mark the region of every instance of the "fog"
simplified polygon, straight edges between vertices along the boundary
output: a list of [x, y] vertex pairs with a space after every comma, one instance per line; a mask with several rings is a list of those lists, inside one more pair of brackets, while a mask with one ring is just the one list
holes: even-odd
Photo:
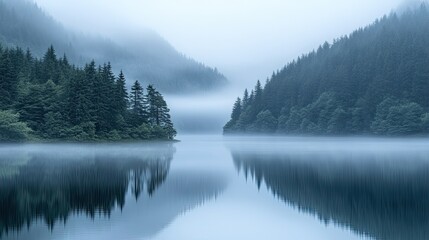
[[[325, 41], [329, 42], [358, 28], [368, 25], [378, 18], [408, 4], [412, 1], [396, 0], [351, 0], [347, 1], [329, 0], [286, 1], [282, 0], [219, 0], [215, 1], [201, 0], [150, 1], [125, 0], [121, 1], [107, 0], [32, 0], [67, 27], [76, 31], [101, 36], [115, 40], [131, 39], [143, 31], [150, 29], [158, 33], [180, 52], [209, 66], [218, 68], [231, 82], [227, 90], [210, 94], [203, 94], [190, 98], [168, 97], [174, 118], [180, 130], [189, 131], [198, 126], [199, 130], [219, 131], [227, 119], [233, 102], [237, 96], [242, 94], [243, 88], [252, 88], [258, 78], [263, 81], [275, 71], [299, 56], [316, 48]], [[196, 120], [199, 124], [188, 124], [191, 119]]]
[[253, 82], [258, 78], [265, 78], [274, 70], [281, 67], [287, 62], [299, 55], [315, 48], [326, 40], [330, 41], [334, 38], [347, 34], [357, 28], [368, 24], [400, 5], [403, 0], [382, 0], [378, 1], [364, 0], [341, 1], [337, 0], [321, 0], [293, 1], [269, 0], [265, 1], [253, 0], [221, 0], [213, 1], [205, 0], [147, 1], [125, 0], [120, 2], [112, 0], [33, 0], [66, 26], [79, 31], [101, 34], [114, 39], [140, 31], [146, 28], [155, 30], [181, 52], [211, 66], [216, 66], [232, 79], [245, 77], [248, 81]]
[[[227, 137], [203, 135], [199, 136], [181, 136], [182, 141], [174, 144], [165, 143], [141, 144], [14, 144], [0, 145], [0, 199], [2, 212], [0, 222], [8, 222], [0, 226], [3, 239], [149, 239], [283, 239], [286, 235], [296, 239], [426, 239], [429, 235], [427, 224], [429, 217], [429, 175], [429, 143], [428, 139], [408, 138], [354, 138], [344, 137], [335, 139], [322, 137]], [[52, 225], [46, 225], [50, 219]]]

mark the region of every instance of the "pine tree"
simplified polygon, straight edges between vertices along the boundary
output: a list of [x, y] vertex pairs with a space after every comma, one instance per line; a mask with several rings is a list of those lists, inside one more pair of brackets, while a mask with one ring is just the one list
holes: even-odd
[[114, 97], [115, 95], [115, 101], [117, 105], [117, 110], [119, 115], [125, 116], [128, 106], [129, 100], [127, 91], [126, 86], [126, 80], [122, 70], [121, 70], [115, 84], [115, 92]]
[[45, 82], [49, 80], [56, 82], [54, 83], [58, 83], [59, 79], [58, 64], [58, 62], [55, 51], [53, 46], [51, 45], [47, 52], [45, 54], [43, 60], [43, 73], [44, 75], [42, 81]]
[[146, 102], [147, 100], [148, 110], [148, 122], [153, 125], [159, 125], [159, 117], [157, 104], [158, 99], [157, 98], [157, 93], [155, 89], [152, 85], [148, 85], [147, 87]]
[[135, 125], [139, 125], [145, 122], [147, 113], [146, 114], [146, 109], [144, 97], [143, 88], [139, 82], [135, 81], [131, 88], [130, 97], [130, 104], [131, 112], [135, 119], [134, 123]]
[[15, 68], [7, 51], [0, 56], [0, 109], [6, 109], [10, 107], [14, 100], [16, 96], [17, 88], [16, 90], [17, 85], [16, 78], [16, 72]]
[[25, 57], [26, 59], [26, 61], [31, 62], [33, 61], [33, 57], [29, 48], [27, 48]]
[[114, 95], [115, 81], [115, 77], [112, 71], [110, 63], [102, 65], [104, 66], [99, 69], [96, 86], [92, 87], [93, 95], [96, 97], [94, 101], [95, 101], [97, 106], [95, 114], [97, 119], [96, 124], [97, 133], [107, 134], [116, 127], [117, 113], [116, 105], [112, 103], [111, 99]]
[[68, 106], [69, 118], [73, 125], [78, 125], [92, 121], [97, 121], [97, 117], [95, 114], [96, 110], [95, 107], [98, 102], [98, 100], [94, 97], [92, 89], [96, 80], [97, 75], [95, 67], [95, 63], [93, 60], [91, 63], [86, 65], [84, 70], [73, 75], [68, 88]]
[[263, 91], [262, 86], [259, 80], [258, 80], [254, 90], [252, 93], [252, 104], [250, 110], [250, 117], [251, 117], [250, 121], [253, 122], [255, 121], [257, 116], [262, 110], [263, 106], [262, 97], [262, 93]]
[[234, 122], [238, 121], [239, 118], [242, 112], [242, 102], [240, 98], [237, 98], [237, 99], [233, 107], [233, 110], [231, 116], [232, 121]]
[[176, 131], [171, 120], [170, 111], [164, 98], [161, 93], [159, 93], [151, 84], [147, 88], [147, 93], [146, 97], [148, 106], [148, 120], [151, 125], [156, 127], [160, 127], [163, 129], [164, 133], [157, 133], [166, 136], [156, 136], [163, 138], [165, 137], [169, 139], [173, 139], [176, 134]]
[[242, 108], [244, 109], [248, 106], [249, 102], [249, 94], [247, 89], [245, 89], [242, 102]]

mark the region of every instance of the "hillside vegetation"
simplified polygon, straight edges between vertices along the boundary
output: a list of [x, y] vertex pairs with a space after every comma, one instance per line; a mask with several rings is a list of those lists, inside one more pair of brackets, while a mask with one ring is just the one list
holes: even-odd
[[429, 132], [429, 12], [427, 4], [422, 4], [419, 8], [399, 14], [391, 14], [380, 19], [368, 26], [336, 40], [331, 44], [325, 43], [316, 50], [298, 58], [273, 75], [263, 87], [259, 80], [256, 86], [250, 93], [246, 90], [244, 96], [236, 101], [231, 118], [224, 128], [225, 133], [268, 133], [330, 135], [370, 134], [381, 135], [407, 135], [424, 134]]
[[21, 48], [11, 49], [3, 49], [0, 44], [0, 141], [6, 142], [32, 140], [104, 141], [131, 140], [164, 139], [170, 140], [175, 137], [176, 131], [170, 118], [169, 109], [162, 95], [151, 84], [147, 87], [145, 93], [140, 83], [136, 80], [129, 93], [125, 85], [125, 75], [121, 72], [117, 77], [113, 73], [110, 63], [97, 66], [93, 61], [80, 68], [70, 64], [66, 56], [58, 58], [53, 47], [49, 48], [42, 59], [34, 58], [30, 51], [24, 52]]

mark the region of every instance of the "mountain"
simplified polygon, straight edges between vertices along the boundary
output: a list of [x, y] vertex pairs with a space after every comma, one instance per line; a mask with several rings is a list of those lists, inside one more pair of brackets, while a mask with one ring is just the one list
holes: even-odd
[[188, 92], [207, 91], [223, 86], [227, 83], [226, 78], [215, 69], [206, 66], [179, 53], [166, 41], [154, 32], [148, 30], [134, 35], [134, 39], [119, 43], [100, 37], [94, 37], [72, 32], [61, 25], [36, 5], [25, 0], [0, 0], [0, 42], [9, 47], [17, 46], [25, 49], [29, 48], [38, 57], [42, 57], [45, 51], [52, 44], [61, 56], [64, 52], [71, 62], [77, 65], [81, 65], [92, 60], [99, 62], [110, 62], [119, 68], [114, 71], [124, 70], [131, 78], [149, 84], [153, 84], [162, 91], [175, 94]]
[[253, 92], [245, 91], [243, 98], [236, 101], [230, 121], [224, 127], [224, 133], [269, 133], [325, 135], [371, 134], [380, 135], [408, 135], [429, 133], [429, 13], [427, 4], [405, 11], [400, 14], [393, 13], [378, 20], [366, 27], [358, 30], [347, 36], [334, 40], [333, 44], [324, 43], [318, 49], [300, 57], [275, 73], [263, 87], [259, 80]]

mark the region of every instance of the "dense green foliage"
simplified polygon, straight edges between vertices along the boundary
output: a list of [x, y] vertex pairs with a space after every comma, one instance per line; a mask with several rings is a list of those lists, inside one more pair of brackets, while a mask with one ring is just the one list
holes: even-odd
[[328, 135], [343, 134], [413, 135], [414, 134], [429, 133], [429, 11], [424, 3], [418, 9], [410, 10], [399, 15], [393, 14], [386, 16], [367, 27], [334, 41], [332, 45], [326, 43], [314, 51], [297, 59], [273, 75], [262, 88], [260, 81], [250, 94], [246, 91], [244, 97], [234, 105], [232, 117], [224, 129], [225, 133], [255, 133], [320, 134]]
[[0, 0], [0, 42], [5, 46], [12, 47], [31, 48], [35, 57], [42, 57], [45, 51], [50, 45], [54, 45], [61, 56], [64, 52], [68, 57], [71, 63], [81, 66], [92, 59], [98, 62], [104, 62], [111, 61], [114, 66], [120, 66], [130, 78], [141, 80], [144, 84], [155, 84], [161, 91], [175, 94], [196, 91], [207, 91], [224, 86], [227, 82], [226, 78], [215, 69], [206, 66], [181, 54], [166, 41], [156, 33], [148, 31], [133, 35], [133, 39], [122, 37], [128, 41], [119, 41], [114, 42], [100, 37], [91, 37], [81, 34], [74, 33], [61, 25], [31, 1], [23, 0]]
[[[27, 139], [30, 133], [37, 139], [57, 139], [82, 141], [103, 140], [162, 139], [173, 139], [176, 133], [170, 118], [168, 107], [162, 95], [151, 84], [147, 88], [147, 94], [143, 94], [143, 89], [138, 81], [134, 84], [131, 94], [132, 98], [129, 105], [128, 93], [125, 84], [126, 80], [122, 71], [117, 78], [113, 73], [110, 63], [97, 67], [94, 61], [86, 65], [83, 69], [70, 65], [66, 57], [57, 58], [54, 48], [50, 47], [42, 59], [34, 58], [29, 51], [23, 52], [20, 48], [12, 49], [4, 49], [0, 47], [0, 111], [0, 128], [0, 141], [14, 141]], [[135, 91], [136, 86], [140, 87], [139, 92]]]
[[0, 141], [19, 141], [27, 139], [31, 130], [25, 123], [19, 121], [19, 115], [13, 113], [9, 111], [0, 111]]

